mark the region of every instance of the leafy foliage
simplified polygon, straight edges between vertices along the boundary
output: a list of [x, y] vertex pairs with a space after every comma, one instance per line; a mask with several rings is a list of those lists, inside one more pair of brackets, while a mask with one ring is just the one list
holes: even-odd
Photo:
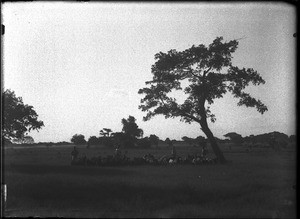
[[226, 137], [230, 138], [230, 139], [235, 145], [240, 146], [241, 146], [241, 145], [243, 142], [243, 137], [241, 135], [234, 132], [231, 132], [224, 135], [224, 137]]
[[143, 130], [139, 128], [137, 124], [136, 125], [136, 120], [133, 116], [129, 116], [128, 119], [123, 118], [121, 121], [123, 126], [122, 131], [123, 132], [117, 132], [111, 133], [111, 137], [114, 144], [120, 146], [124, 148], [129, 148], [137, 145], [137, 138], [139, 138], [143, 136]]
[[103, 145], [108, 147], [112, 147], [113, 145], [113, 134], [111, 129], [107, 128], [103, 128], [99, 133], [100, 137], [92, 136], [88, 139], [88, 145]]
[[38, 115], [32, 106], [23, 103], [22, 97], [16, 97], [15, 92], [8, 89], [2, 93], [3, 115], [3, 125], [2, 130], [3, 130], [2, 134], [4, 139], [11, 140], [19, 140], [27, 136], [25, 135], [32, 130], [37, 130], [41, 129], [44, 125], [43, 121], [38, 120]]
[[12, 140], [12, 143], [16, 144], [31, 145], [35, 143], [33, 137], [29, 136], [30, 135], [26, 135], [24, 136], [20, 137], [22, 138]]
[[81, 134], [77, 134], [73, 135], [73, 137], [71, 138], [71, 142], [72, 142], [77, 145], [84, 144], [86, 143], [85, 136]]
[[[244, 105], [247, 107], [256, 107], [259, 112], [263, 114], [268, 109], [260, 100], [256, 100], [243, 90], [251, 83], [254, 85], [264, 84], [265, 82], [257, 72], [251, 68], [240, 68], [232, 65], [232, 55], [238, 47], [238, 40], [232, 40], [228, 42], [223, 42], [223, 37], [218, 37], [207, 47], [204, 45], [193, 46], [183, 51], [170, 50], [166, 53], [160, 52], [155, 55], [156, 62], [152, 67], [153, 80], [145, 83], [151, 86], [139, 90], [138, 94], [144, 94], [145, 96], [141, 101], [140, 110], [148, 112], [144, 119], [146, 121], [156, 115], [162, 114], [167, 118], [179, 117], [184, 121], [189, 123], [193, 121], [200, 123], [201, 119], [209, 118], [213, 123], [216, 120], [215, 115], [211, 113], [209, 106], [205, 107], [205, 102], [209, 105], [214, 103], [214, 99], [223, 97], [228, 92], [232, 93], [234, 97], [239, 99], [238, 106]], [[173, 90], [182, 90], [187, 96], [186, 100], [180, 105], [175, 98], [168, 96]], [[187, 81], [189, 85], [182, 88], [182, 81]]]
[[22, 144], [34, 144], [34, 140], [33, 137], [26, 135], [28, 136], [24, 136], [22, 139]]
[[193, 143], [193, 140], [195, 139], [191, 138], [190, 138], [186, 136], [184, 136], [183, 135], [182, 140], [190, 145], [194, 144]]
[[253, 144], [258, 143], [268, 144], [273, 139], [281, 139], [288, 142], [289, 140], [289, 136], [283, 133], [282, 133], [275, 131], [273, 132], [267, 133], [256, 135], [251, 135], [243, 138], [244, 142], [253, 143]]
[[199, 136], [195, 138], [190, 138], [186, 136], [183, 136], [182, 139], [184, 141], [190, 145], [199, 146], [201, 146], [206, 145], [207, 141], [205, 137], [201, 136]]
[[108, 128], [103, 128], [102, 131], [101, 129], [99, 134], [104, 137], [109, 137], [111, 132], [112, 132], [112, 130]]
[[158, 147], [159, 139], [159, 137], [153, 134], [152, 133], [149, 137], [149, 139], [152, 145], [156, 145], [154, 146]]
[[88, 143], [91, 145], [95, 145], [99, 144], [99, 140], [98, 139], [96, 136], [92, 136], [88, 139]]
[[137, 124], [136, 125], [136, 120], [133, 116], [129, 116], [128, 119], [124, 119], [123, 117], [122, 122], [123, 126], [122, 131], [126, 134], [130, 136], [135, 138], [136, 137], [142, 137], [143, 135], [143, 130], [139, 128]]
[[[167, 118], [179, 117], [183, 121], [188, 123], [195, 122], [199, 123], [203, 131], [209, 139], [211, 146], [219, 161], [223, 163], [226, 161], [221, 151], [213, 134], [208, 127], [207, 118], [212, 122], [216, 122], [216, 117], [210, 110], [210, 105], [213, 104], [215, 99], [221, 98], [229, 91], [234, 97], [239, 99], [237, 106], [255, 107], [262, 114], [268, 109], [260, 100], [256, 100], [243, 90], [251, 83], [254, 85], [264, 84], [265, 82], [257, 72], [251, 68], [240, 68], [232, 64], [232, 55], [238, 47], [238, 40], [232, 40], [228, 42], [223, 42], [223, 37], [218, 37], [208, 46], [201, 44], [182, 51], [171, 50], [166, 53], [160, 52], [154, 56], [156, 61], [151, 70], [153, 75], [152, 81], [145, 82], [149, 87], [141, 88], [137, 93], [145, 95], [141, 100], [141, 104], [138, 108], [147, 113], [143, 118], [145, 122], [156, 115], [163, 115]], [[181, 89], [187, 97], [183, 103], [179, 103], [174, 97], [170, 96], [173, 91], [180, 91]]]

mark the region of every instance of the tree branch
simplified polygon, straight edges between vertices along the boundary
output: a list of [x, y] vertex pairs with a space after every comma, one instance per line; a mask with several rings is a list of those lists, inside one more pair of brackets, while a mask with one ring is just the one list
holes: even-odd
[[202, 79], [202, 77], [198, 75], [195, 74], [191, 71], [190, 73], [194, 76], [198, 78], [198, 79]]
[[209, 67], [205, 72], [204, 70], [203, 77], [204, 79], [206, 75], [209, 71], [210, 71], [212, 67]]
[[165, 107], [166, 107], [166, 105], [164, 101], [161, 97], [160, 95], [159, 98], [162, 102]]
[[199, 123], [202, 121], [193, 116], [185, 113], [182, 113], [181, 115], [189, 118], [194, 120], [195, 121]]

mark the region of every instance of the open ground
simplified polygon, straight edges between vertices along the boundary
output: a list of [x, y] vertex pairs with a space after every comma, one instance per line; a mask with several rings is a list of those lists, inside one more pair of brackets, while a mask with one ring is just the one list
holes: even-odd
[[[296, 218], [296, 150], [291, 146], [282, 151], [274, 151], [268, 148], [258, 149], [248, 152], [242, 147], [233, 147], [230, 151], [226, 145], [220, 145], [226, 157], [230, 161], [226, 164], [196, 165], [179, 165], [153, 166], [149, 165], [137, 166], [103, 167], [71, 166], [70, 161], [71, 146], [22, 148], [22, 147], [5, 148], [5, 162], [4, 175], [7, 188], [7, 198], [5, 216], [16, 216], [25, 217], [29, 216], [52, 217], [157, 217], [161, 218], [178, 217], [207, 217], [238, 218], [242, 217], [259, 218]], [[156, 157], [171, 153], [169, 148], [165, 146], [158, 149], [128, 149], [128, 157], [141, 156], [150, 152]], [[84, 153], [89, 157], [99, 154], [103, 156], [113, 154], [113, 149], [94, 147], [88, 148], [81, 146], [79, 152]], [[198, 148], [185, 145], [177, 145], [177, 155], [184, 156], [197, 152]], [[210, 150], [209, 155], [214, 154]]]

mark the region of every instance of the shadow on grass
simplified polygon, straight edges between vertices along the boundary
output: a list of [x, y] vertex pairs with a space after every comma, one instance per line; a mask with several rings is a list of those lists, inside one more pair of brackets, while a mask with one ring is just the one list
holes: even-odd
[[[157, 217], [169, 217], [164, 215], [165, 213], [179, 217], [194, 217], [205, 216], [209, 217], [214, 216], [214, 209], [217, 209], [221, 205], [223, 209], [220, 214], [234, 214], [238, 217], [245, 214], [235, 206], [247, 206], [247, 212], [257, 208], [258, 204], [263, 209], [275, 208], [277, 205], [275, 200], [277, 196], [271, 196], [281, 188], [276, 185], [260, 182], [250, 184], [247, 182], [241, 182], [237, 184], [231, 185], [224, 181], [224, 184], [211, 182], [212, 183], [203, 185], [199, 183], [192, 184], [188, 182], [173, 184], [163, 184], [157, 183], [158, 177], [165, 176], [162, 175], [144, 178], [143, 175], [136, 177], [138, 173], [133, 170], [118, 168], [85, 167], [41, 165], [14, 165], [7, 168], [10, 173], [24, 173], [29, 174], [23, 180], [22, 175], [9, 176], [9, 184], [7, 209], [20, 209], [26, 212], [36, 212], [38, 216], [42, 208], [46, 217], [49, 212], [63, 212], [66, 217], [71, 216], [77, 212], [82, 216], [85, 215], [84, 211], [88, 212], [94, 217], [101, 217], [98, 215], [105, 215], [105, 217], [125, 217], [127, 214], [132, 216], [137, 215], [143, 216], [156, 217], [157, 212], [163, 213]], [[113, 176], [111, 177], [101, 177], [103, 176]], [[91, 175], [96, 177], [89, 178]], [[142, 171], [150, 171], [146, 169]]]
[[110, 176], [117, 175], [125, 175], [136, 174], [136, 172], [130, 170], [102, 167], [91, 167], [77, 166], [55, 165], [47, 165], [41, 164], [37, 165], [31, 164], [25, 164], [20, 165], [10, 165], [5, 167], [5, 171], [12, 173], [16, 173], [31, 174], [35, 175], [39, 174], [58, 174], [75, 175], [73, 174], [80, 175], [89, 175], [87, 176], [100, 175]]
[[62, 209], [90, 209], [91, 212], [104, 211], [112, 212], [117, 211], [133, 211], [138, 212], [151, 211], [183, 205], [203, 205], [226, 199], [235, 199], [243, 195], [236, 191], [216, 191], [216, 193], [203, 188], [197, 190], [193, 187], [186, 184], [167, 187], [160, 187], [145, 185], [138, 185], [122, 182], [103, 182], [93, 183], [83, 186], [79, 183], [64, 183], [58, 184], [50, 180], [41, 185], [33, 182], [22, 185], [22, 188], [15, 188], [10, 190], [10, 197], [15, 197], [15, 199], [8, 200], [8, 208], [21, 208], [26, 209], [39, 208]]

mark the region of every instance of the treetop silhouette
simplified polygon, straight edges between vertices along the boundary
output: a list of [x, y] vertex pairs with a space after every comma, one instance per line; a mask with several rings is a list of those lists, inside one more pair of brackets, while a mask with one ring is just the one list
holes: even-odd
[[2, 94], [3, 117], [3, 121], [2, 134], [3, 138], [10, 141], [13, 140], [21, 140], [27, 136], [25, 135], [32, 130], [37, 130], [41, 129], [44, 125], [43, 121], [38, 120], [38, 115], [32, 106], [23, 103], [22, 97], [17, 97], [14, 91], [7, 89]]

